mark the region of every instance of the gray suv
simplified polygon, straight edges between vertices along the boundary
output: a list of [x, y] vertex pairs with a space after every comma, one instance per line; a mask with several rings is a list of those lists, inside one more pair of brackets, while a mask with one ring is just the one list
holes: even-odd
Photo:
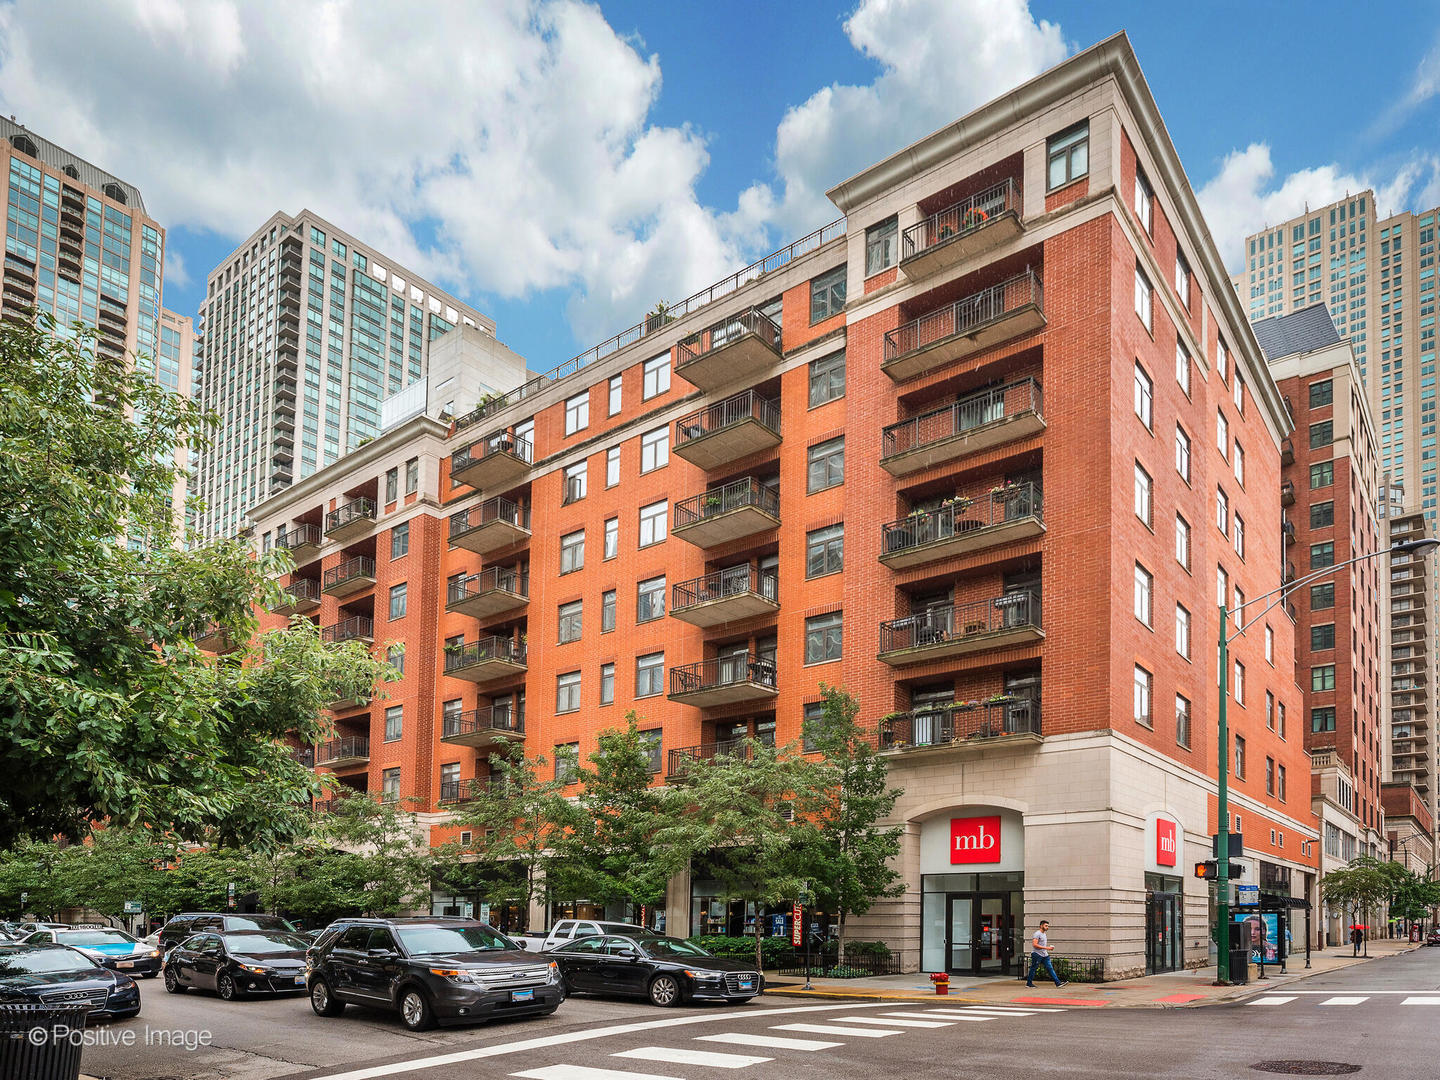
[[557, 1009], [564, 997], [556, 964], [522, 952], [516, 943], [487, 924], [471, 919], [421, 917], [384, 919], [345, 919], [329, 926], [308, 953], [310, 1002], [318, 1016], [340, 1016], [347, 1004], [396, 1011], [407, 1028], [418, 1032], [440, 1023], [461, 1023], [508, 1017], [548, 1015]]

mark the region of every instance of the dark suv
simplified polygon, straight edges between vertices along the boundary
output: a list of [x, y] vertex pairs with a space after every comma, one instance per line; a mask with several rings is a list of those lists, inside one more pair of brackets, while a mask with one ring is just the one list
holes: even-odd
[[440, 1023], [460, 1023], [510, 1016], [549, 1015], [564, 1000], [556, 964], [524, 953], [511, 939], [484, 923], [471, 919], [419, 917], [386, 919], [345, 919], [329, 926], [308, 954], [310, 1000], [315, 1013], [329, 1017], [340, 1015], [347, 1004], [397, 1011], [406, 1027], [419, 1032]]
[[294, 928], [289, 922], [277, 916], [262, 913], [242, 914], [232, 913], [181, 913], [168, 920], [159, 932], [158, 942], [163, 953], [194, 934], [203, 932], [216, 933], [263, 931], [294, 932]]

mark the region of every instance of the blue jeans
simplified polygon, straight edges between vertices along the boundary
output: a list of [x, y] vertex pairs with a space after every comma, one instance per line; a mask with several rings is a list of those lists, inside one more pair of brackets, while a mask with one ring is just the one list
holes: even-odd
[[1026, 981], [1027, 985], [1033, 986], [1036, 973], [1042, 969], [1046, 972], [1057, 987], [1062, 983], [1056, 972], [1049, 954], [1038, 952], [1032, 952], [1030, 966]]

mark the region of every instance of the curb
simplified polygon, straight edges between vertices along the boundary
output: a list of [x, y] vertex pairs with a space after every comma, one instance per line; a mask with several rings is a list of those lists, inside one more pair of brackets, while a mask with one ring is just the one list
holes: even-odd
[[797, 988], [766, 988], [766, 995], [782, 995], [807, 998], [828, 999], [882, 1000], [934, 1002], [940, 999], [950, 1002], [962, 1004], [985, 1004], [987, 999], [948, 994], [944, 995], [879, 990], [861, 991], [819, 989], [805, 990]]

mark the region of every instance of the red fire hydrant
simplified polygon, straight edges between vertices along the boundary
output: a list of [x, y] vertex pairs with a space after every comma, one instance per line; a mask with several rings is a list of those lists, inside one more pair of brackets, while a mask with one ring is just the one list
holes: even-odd
[[948, 995], [950, 977], [948, 973], [944, 972], [938, 972], [930, 975], [929, 977], [933, 984], [937, 995]]

